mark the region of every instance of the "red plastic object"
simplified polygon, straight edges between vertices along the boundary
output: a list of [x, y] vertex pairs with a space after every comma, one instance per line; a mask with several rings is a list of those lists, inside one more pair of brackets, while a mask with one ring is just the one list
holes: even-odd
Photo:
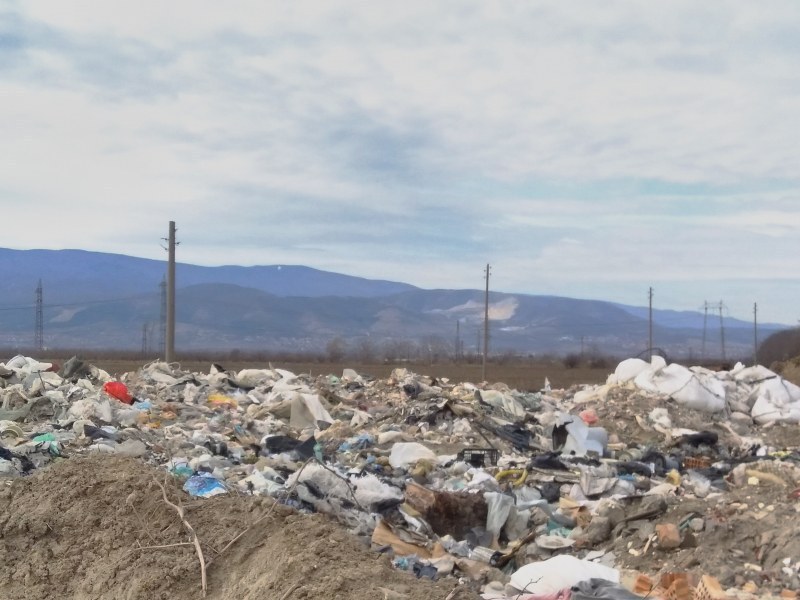
[[133, 398], [128, 391], [126, 385], [120, 382], [112, 381], [114, 382], [106, 382], [103, 386], [103, 391], [124, 403], [129, 405], [133, 403]]
[[595, 410], [593, 409], [587, 409], [579, 413], [580, 418], [588, 425], [593, 425], [598, 422], [599, 418]]

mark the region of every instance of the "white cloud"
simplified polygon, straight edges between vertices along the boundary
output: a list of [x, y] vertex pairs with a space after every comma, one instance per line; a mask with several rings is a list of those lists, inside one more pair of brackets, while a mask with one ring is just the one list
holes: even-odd
[[[497, 285], [510, 290], [566, 292], [634, 302], [634, 286], [657, 280], [661, 288], [693, 282], [778, 280], [796, 277], [800, 156], [796, 151], [800, 105], [796, 32], [800, 22], [800, 5], [790, 0], [755, 6], [742, 0], [700, 6], [687, 0], [658, 4], [631, 1], [375, 3], [357, 6], [345, 1], [242, 2], [233, 7], [209, 1], [69, 2], [27, 0], [0, 11], [0, 153], [0, 191], [5, 222], [42, 223], [35, 242], [23, 227], [4, 230], [4, 244], [14, 247], [81, 247], [161, 257], [158, 241], [169, 219], [177, 220], [185, 241], [182, 259], [202, 263], [304, 263], [366, 276], [402, 279], [423, 286], [478, 287], [484, 262], [496, 263]], [[774, 319], [794, 320], [790, 301], [775, 299]]]

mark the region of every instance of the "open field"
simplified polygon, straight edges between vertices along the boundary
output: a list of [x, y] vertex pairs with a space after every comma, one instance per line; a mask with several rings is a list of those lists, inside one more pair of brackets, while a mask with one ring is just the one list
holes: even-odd
[[[448, 378], [453, 382], [481, 382], [481, 364], [443, 363], [367, 363], [355, 361], [329, 362], [315, 362], [235, 360], [220, 359], [216, 362], [228, 370], [272, 367], [284, 369], [297, 373], [309, 373], [313, 375], [330, 374], [341, 375], [343, 369], [350, 368], [362, 374], [380, 378], [388, 377], [394, 368], [402, 367], [418, 373], [440, 378]], [[513, 388], [529, 391], [541, 390], [547, 377], [553, 388], [566, 388], [574, 384], [603, 383], [615, 367], [593, 368], [586, 366], [567, 368], [559, 361], [546, 362], [525, 362], [487, 365], [487, 380], [491, 382], [503, 382]], [[83, 356], [85, 360], [115, 375], [136, 370], [149, 361]], [[195, 372], [207, 372], [212, 360], [179, 360], [182, 369]], [[63, 362], [63, 358], [55, 358], [54, 362]]]
[[[360, 374], [377, 378], [386, 378], [396, 368], [406, 368], [413, 372], [438, 378], [447, 378], [452, 382], [481, 382], [482, 366], [474, 358], [460, 362], [445, 361], [393, 361], [352, 359], [331, 360], [320, 357], [291, 354], [276, 357], [262, 354], [244, 354], [224, 352], [218, 355], [210, 352], [180, 355], [176, 362], [185, 371], [206, 373], [214, 362], [230, 372], [246, 368], [280, 368], [299, 374], [324, 375], [333, 374], [339, 376], [345, 368], [355, 369]], [[568, 388], [576, 384], [603, 384], [622, 358], [596, 357], [579, 360], [576, 354], [566, 358], [495, 358], [487, 364], [486, 372], [488, 383], [501, 382], [519, 390], [536, 391], [543, 389], [546, 377], [554, 389]], [[116, 376], [137, 370], [157, 357], [142, 358], [126, 351], [57, 351], [48, 356], [39, 356], [29, 349], [0, 351], [0, 361], [19, 353], [59, 365], [75, 354], [88, 363], [93, 364]], [[800, 359], [766, 365], [789, 380], [800, 385]], [[703, 366], [712, 370], [730, 370], [734, 362], [706, 361], [676, 361], [685, 366]]]

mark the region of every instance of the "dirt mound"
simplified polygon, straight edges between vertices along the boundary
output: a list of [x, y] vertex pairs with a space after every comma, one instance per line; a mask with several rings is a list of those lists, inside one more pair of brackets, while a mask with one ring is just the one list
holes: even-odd
[[[164, 502], [159, 483], [163, 482], [164, 473], [133, 459], [105, 455], [62, 460], [26, 478], [13, 480], [0, 488], [0, 587], [4, 600], [31, 599], [187, 600], [201, 597], [200, 567], [197, 555], [175, 510]], [[272, 500], [255, 497], [218, 497], [195, 502], [170, 480], [166, 487], [170, 501], [181, 504], [201, 543], [208, 569], [208, 598], [214, 600], [269, 598], [311, 599], [319, 598], [443, 600], [455, 586], [455, 581], [426, 582], [392, 568], [387, 557], [370, 551], [366, 545], [321, 515], [302, 515], [280, 505], [227, 549], [228, 543], [272, 509]], [[461, 588], [452, 598], [464, 600], [478, 597]]]

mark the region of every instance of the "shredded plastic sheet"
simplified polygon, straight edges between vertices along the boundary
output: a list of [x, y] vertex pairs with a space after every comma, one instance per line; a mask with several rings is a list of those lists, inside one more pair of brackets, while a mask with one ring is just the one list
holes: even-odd
[[512, 396], [496, 390], [482, 390], [480, 393], [481, 400], [494, 407], [502, 410], [514, 419], [523, 419], [526, 414], [525, 408]]
[[182, 489], [194, 497], [207, 498], [227, 493], [227, 489], [224, 483], [209, 475], [196, 475], [188, 478]]

